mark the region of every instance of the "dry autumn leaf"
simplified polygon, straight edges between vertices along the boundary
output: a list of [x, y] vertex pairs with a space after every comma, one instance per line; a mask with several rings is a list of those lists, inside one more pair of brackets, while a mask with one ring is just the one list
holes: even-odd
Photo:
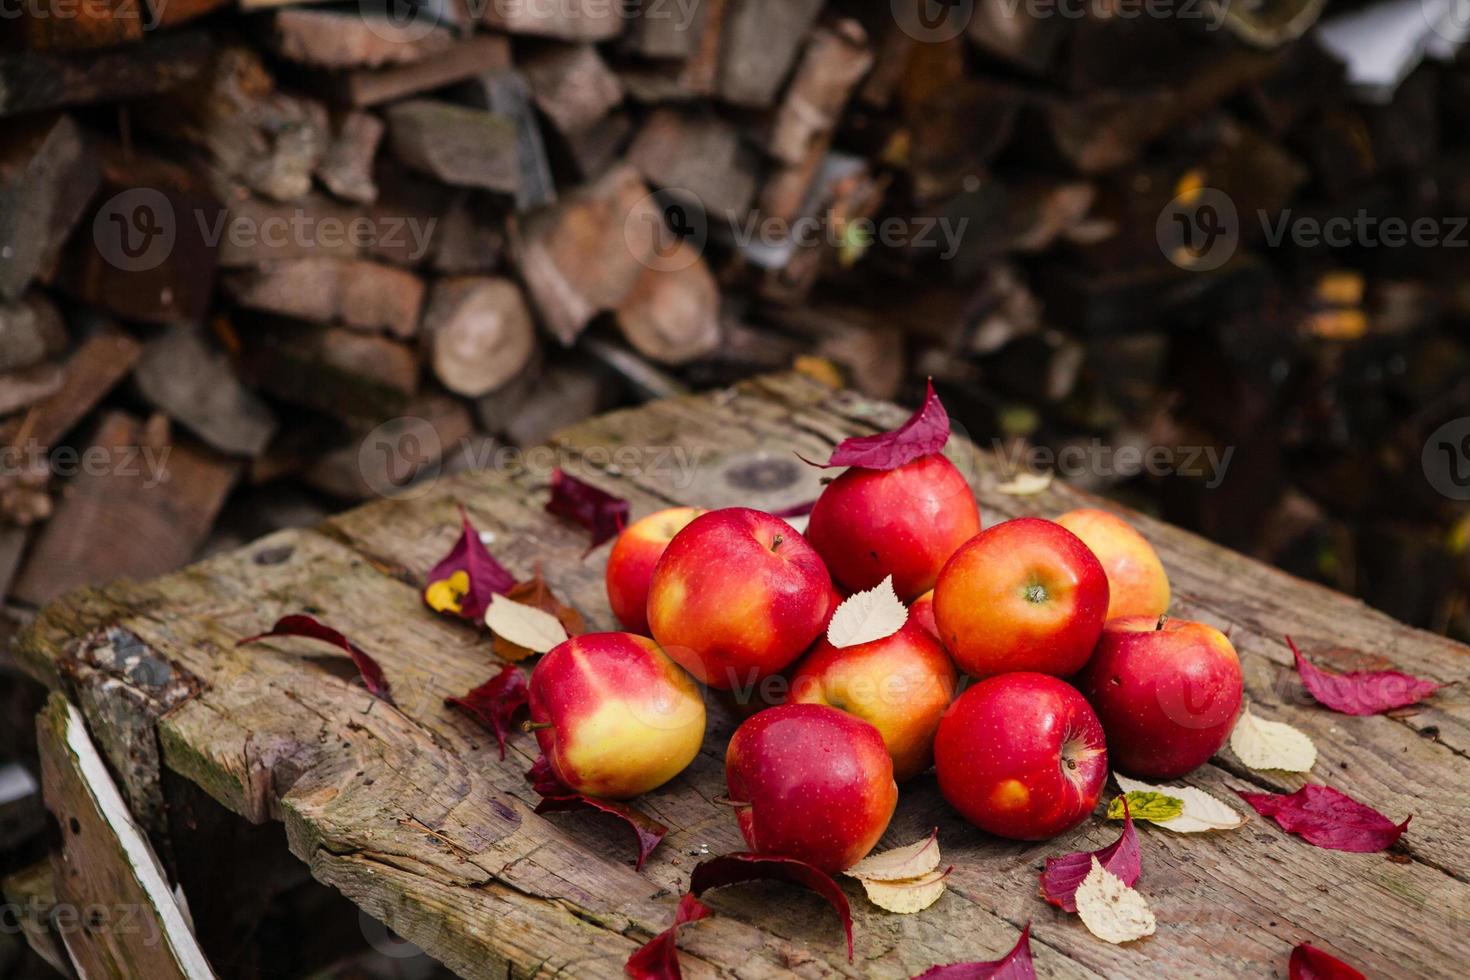
[[536, 653], [544, 653], [568, 639], [568, 634], [561, 622], [553, 615], [531, 606], [520, 603], [497, 594], [493, 596], [485, 615], [486, 624], [496, 636]]
[[1183, 810], [1180, 815], [1169, 820], [1157, 821], [1156, 825], [1180, 833], [1194, 833], [1233, 829], [1243, 824], [1247, 818], [1238, 811], [1204, 791], [1189, 786], [1155, 786], [1115, 773], [1114, 778], [1125, 793], [1155, 793], [1177, 798], [1183, 803]]
[[1156, 929], [1156, 920], [1144, 897], [1101, 865], [1094, 855], [1089, 873], [1077, 889], [1075, 899], [1078, 913], [1084, 924], [1093, 935], [1109, 943], [1118, 944], [1129, 942], [1153, 934]]
[[861, 879], [880, 881], [894, 881], [916, 878], [934, 871], [938, 866], [941, 859], [936, 827], [930, 836], [908, 845], [869, 855], [844, 872], [849, 876]]
[[832, 646], [841, 649], [886, 638], [903, 627], [908, 617], [908, 610], [895, 594], [891, 574], [874, 588], [851, 595], [840, 604], [828, 623], [827, 638]]
[[1230, 736], [1230, 748], [1242, 764], [1254, 770], [1277, 770], [1295, 772], [1309, 772], [1317, 759], [1317, 750], [1311, 739], [1304, 733], [1288, 724], [1257, 718], [1247, 704]]
[[885, 880], [861, 879], [869, 900], [879, 907], [898, 914], [914, 914], [934, 904], [945, 891], [945, 880], [952, 869], [941, 870], [936, 869], [915, 878], [899, 880]]
[[1017, 473], [1012, 479], [995, 486], [996, 491], [1003, 494], [1014, 496], [1030, 496], [1037, 495], [1048, 489], [1053, 479], [1053, 474], [1050, 470], [1039, 474], [1027, 471]]

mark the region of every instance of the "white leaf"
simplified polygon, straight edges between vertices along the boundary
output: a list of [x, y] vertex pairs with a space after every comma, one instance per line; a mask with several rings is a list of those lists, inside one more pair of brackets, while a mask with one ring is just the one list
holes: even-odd
[[1054, 474], [1049, 470], [1039, 474], [1028, 471], [1019, 472], [1010, 480], [995, 486], [996, 491], [1000, 493], [1015, 496], [1030, 496], [1040, 494], [1050, 487]]
[[895, 881], [885, 881], [861, 879], [868, 897], [875, 905], [888, 911], [903, 914], [916, 913], [934, 904], [945, 890], [945, 880], [950, 871], [933, 870], [919, 877]]
[[851, 595], [840, 604], [830, 620], [826, 637], [833, 647], [841, 649], [886, 638], [897, 632], [907, 622], [908, 610], [896, 596], [890, 575], [872, 589]]
[[1075, 899], [1078, 913], [1084, 924], [1093, 935], [1109, 943], [1120, 944], [1154, 934], [1157, 921], [1143, 896], [1101, 865], [1096, 856], [1091, 858], [1091, 870], [1076, 890]]
[[869, 855], [847, 870], [844, 874], [861, 879], [879, 881], [895, 881], [917, 878], [933, 871], [938, 867], [941, 858], [936, 829], [930, 836], [912, 844]]
[[1260, 719], [1253, 715], [1248, 704], [1237, 722], [1230, 736], [1230, 747], [1240, 762], [1252, 769], [1309, 772], [1316, 761], [1317, 751], [1311, 739], [1303, 732], [1285, 723]]
[[1152, 785], [1114, 773], [1114, 779], [1125, 792], [1155, 792], [1181, 799], [1185, 807], [1180, 815], [1169, 820], [1155, 821], [1155, 825], [1180, 833], [1192, 833], [1233, 829], [1245, 823], [1245, 816], [1212, 795], [1193, 787], [1173, 785], [1165, 786]]
[[565, 629], [556, 617], [540, 609], [511, 600], [499, 594], [494, 594], [486, 611], [485, 622], [493, 633], [512, 643], [538, 653], [544, 653], [569, 639]]

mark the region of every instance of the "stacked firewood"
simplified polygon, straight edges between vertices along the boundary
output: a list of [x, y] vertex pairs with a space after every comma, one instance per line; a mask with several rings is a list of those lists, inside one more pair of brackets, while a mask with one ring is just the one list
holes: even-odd
[[[1419, 450], [1436, 425], [1470, 411], [1461, 251], [1273, 245], [1265, 217], [1466, 214], [1466, 63], [1425, 63], [1385, 106], [1364, 106], [1309, 31], [1320, 3], [1233, 5], [1222, 17], [1122, 16], [1124, 4], [815, 0], [440, 0], [306, 6], [279, 0], [41, 0], [26, 5], [0, 61], [0, 554], [0, 597], [31, 607], [77, 585], [164, 572], [204, 553], [402, 486], [417, 475], [485, 464], [499, 444], [533, 445], [557, 428], [614, 405], [791, 366], [878, 397], [908, 397], [931, 375], [973, 439], [1009, 450], [1083, 448], [1083, 466], [1058, 471], [1437, 628], [1466, 630], [1463, 506], [1425, 482]], [[1212, 192], [1226, 195], [1240, 218], [1222, 265], [1182, 258], [1166, 243], [1160, 216]], [[1097, 447], [1170, 450], [1168, 473], [1099, 458]], [[1192, 475], [1177, 463], [1206, 447], [1229, 468]], [[369, 433], [386, 434], [403, 452], [364, 452]]]

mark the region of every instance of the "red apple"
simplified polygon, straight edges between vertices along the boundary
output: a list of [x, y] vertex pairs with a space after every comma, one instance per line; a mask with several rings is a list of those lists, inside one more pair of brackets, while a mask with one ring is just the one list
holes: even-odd
[[530, 679], [529, 706], [537, 741], [557, 777], [568, 786], [587, 795], [617, 799], [633, 797], [661, 785], [682, 771], [697, 755], [705, 730], [705, 709], [700, 690], [689, 676], [650, 639], [628, 633], [608, 632], [576, 636], [550, 650], [537, 664]]
[[934, 593], [934, 611], [941, 639], [960, 669], [978, 678], [1011, 671], [1037, 671], [1064, 677], [1077, 671], [1086, 662], [1100, 634], [1109, 600], [1108, 582], [1103, 566], [1079, 538], [1054, 522], [1035, 518], [1019, 518], [990, 527], [963, 544], [941, 571]]
[[832, 583], [820, 557], [788, 523], [772, 515], [746, 508], [729, 508], [703, 513], [675, 535], [656, 566], [649, 591], [648, 618], [652, 633], [667, 653], [707, 685], [721, 689], [744, 688], [790, 665], [817, 637], [828, 620]]
[[892, 759], [894, 778], [900, 783], [926, 770], [933, 763], [933, 735], [957, 688], [957, 670], [939, 642], [911, 619], [908, 624], [886, 638], [841, 649], [834, 647], [824, 638], [799, 662], [792, 680], [792, 703], [828, 704], [867, 721], [878, 730]]
[[1206, 762], [1228, 739], [1243, 697], [1242, 673], [1236, 651], [1223, 633], [1206, 624], [1182, 620], [1129, 617], [1108, 621], [1090, 663], [1078, 679], [1080, 689], [1089, 698], [1103, 726], [1115, 768], [1127, 774], [1145, 778], [1170, 779], [1184, 775]]
[[934, 614], [933, 603], [933, 590], [931, 589], [913, 601], [909, 607], [909, 619], [936, 639], [942, 641]]
[[611, 609], [621, 624], [630, 631], [645, 635], [649, 633], [647, 614], [647, 599], [653, 571], [666, 547], [679, 530], [704, 511], [698, 508], [681, 507], [661, 510], [633, 522], [619, 534], [610, 552], [605, 574], [605, 582]]
[[1108, 774], [1108, 755], [1102, 726], [1082, 695], [1067, 683], [1044, 673], [1018, 672], [989, 678], [972, 686], [956, 700], [939, 725], [935, 745], [936, 769], [941, 793], [967, 820], [991, 834], [1021, 840], [1041, 840], [1060, 834], [1084, 820], [1095, 807]]
[[806, 533], [808, 540], [825, 561], [834, 580], [849, 593], [870, 589], [891, 574], [895, 591], [903, 602], [909, 601], [932, 588], [940, 569], [956, 548], [980, 530], [979, 513], [971, 489], [955, 466], [940, 454], [930, 454], [888, 471], [851, 467], [826, 487], [813, 506]]
[[1103, 566], [1109, 582], [1110, 598], [1106, 619], [1128, 616], [1158, 617], [1167, 611], [1170, 598], [1170, 587], [1164, 567], [1152, 545], [1135, 529], [1120, 517], [1099, 509], [1077, 509], [1062, 515], [1055, 520], [1078, 536], [1093, 552]]
[[897, 803], [897, 791], [890, 757], [876, 728], [857, 717], [822, 704], [790, 704], [766, 709], [743, 722], [731, 738], [726, 755], [727, 788], [743, 835], [752, 851], [798, 858], [834, 874], [853, 865], [868, 853], [884, 833]]

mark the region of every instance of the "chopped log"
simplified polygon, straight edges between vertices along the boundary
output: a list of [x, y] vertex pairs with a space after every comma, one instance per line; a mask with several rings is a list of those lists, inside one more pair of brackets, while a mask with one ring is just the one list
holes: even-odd
[[194, 325], [176, 325], [147, 342], [134, 373], [136, 384], [147, 402], [190, 430], [207, 444], [226, 455], [253, 456], [263, 452], [276, 430], [276, 420], [269, 406], [241, 384], [226, 353], [211, 345], [202, 328]]
[[546, 369], [526, 390], [511, 392], [492, 392], [476, 402], [481, 423], [492, 432], [502, 433], [513, 444], [524, 447], [542, 444], [555, 432], [607, 409], [616, 403], [619, 387], [614, 377], [599, 365], [577, 358], [562, 358]]
[[459, 277], [439, 280], [432, 289], [424, 318], [424, 332], [429, 351], [430, 366], [441, 383], [451, 391], [474, 399], [503, 385], [520, 372], [531, 359], [536, 341], [531, 315], [519, 288], [509, 279], [486, 277]]
[[358, 110], [350, 110], [339, 115], [332, 126], [332, 137], [325, 154], [315, 169], [316, 177], [337, 197], [360, 203], [375, 202], [378, 191], [373, 179], [373, 161], [384, 131], [384, 124], [377, 116]]
[[65, 380], [61, 389], [30, 409], [24, 418], [0, 425], [0, 445], [24, 445], [31, 442], [47, 451], [72, 430], [112, 388], [128, 374], [141, 354], [141, 344], [117, 330], [106, 330], [87, 339], [70, 355], [65, 364]]
[[604, 177], [563, 197], [556, 206], [531, 216], [512, 250], [524, 283], [544, 326], [564, 344], [570, 345], [596, 314], [619, 306], [661, 244], [669, 237], [660, 211], [636, 171], [626, 164], [608, 172]]
[[464, 81], [484, 73], [507, 70], [510, 66], [510, 47], [506, 37], [495, 35], [480, 35], [465, 39], [432, 58], [410, 64], [378, 69], [366, 69], [346, 73], [335, 80], [335, 88], [341, 100], [354, 107], [367, 107], [438, 89]]
[[463, 98], [474, 107], [487, 110], [513, 122], [516, 126], [519, 170], [516, 194], [516, 211], [526, 211], [552, 203], [556, 198], [555, 184], [538, 120], [534, 111], [530, 86], [523, 74], [512, 70], [502, 70], [482, 75], [466, 85]]
[[415, 17], [403, 22], [365, 9], [351, 12], [305, 8], [288, 8], [276, 12], [271, 21], [270, 45], [282, 57], [302, 64], [329, 69], [373, 68], [421, 61], [436, 56], [454, 45], [454, 34], [448, 27], [424, 22]]
[[478, 192], [462, 191], [447, 208], [435, 231], [434, 244], [430, 265], [435, 272], [450, 275], [478, 274], [494, 271], [500, 266], [506, 243], [504, 209], [495, 207]]
[[73, 589], [126, 577], [142, 579], [177, 568], [189, 561], [204, 540], [240, 468], [237, 463], [170, 437], [166, 417], [156, 416], [146, 424], [120, 411], [105, 414], [91, 446], [79, 455], [77, 472], [57, 506], [55, 518], [40, 529], [13, 592], [17, 599], [39, 605]]
[[244, 362], [249, 380], [266, 393], [287, 402], [311, 408], [347, 420], [377, 420], [397, 415], [418, 389], [419, 365], [412, 348], [396, 341], [337, 327], [318, 327], [267, 321], [247, 332]]
[[405, 236], [415, 228], [401, 219], [391, 226], [369, 220], [368, 212], [362, 207], [314, 194], [290, 203], [275, 202], [243, 194], [231, 199], [227, 213], [217, 226], [209, 226], [211, 234], [217, 233], [218, 263], [221, 268], [236, 268], [310, 257], [356, 258], [363, 250], [362, 236], [353, 231], [367, 222], [367, 237], [376, 240], [386, 235], [390, 228]]
[[598, 0], [559, 0], [555, 3], [505, 2], [485, 3], [481, 15], [482, 23], [492, 28], [514, 34], [526, 34], [572, 41], [597, 42], [610, 40], [623, 32], [625, 25], [621, 4]]
[[772, 309], [766, 315], [787, 332], [808, 338], [813, 344], [807, 349], [816, 356], [825, 358], [838, 366], [849, 386], [871, 397], [891, 399], [898, 393], [906, 377], [907, 367], [903, 332], [884, 312], [849, 306], [824, 305], [819, 307], [803, 307]]
[[363, 501], [412, 491], [416, 481], [431, 481], [439, 475], [443, 456], [455, 451], [475, 433], [469, 408], [463, 401], [435, 391], [419, 397], [406, 406], [401, 417], [374, 428], [370, 433], [317, 457], [302, 474], [302, 479], [312, 488], [344, 501]]
[[628, 389], [641, 401], [680, 397], [690, 394], [690, 389], [671, 373], [652, 364], [624, 345], [593, 335], [585, 335], [578, 341], [578, 349], [617, 375]]
[[308, 257], [263, 265], [257, 268], [229, 273], [221, 282], [238, 304], [247, 308], [322, 323], [337, 323], [367, 331], [385, 329], [399, 337], [410, 337], [416, 332], [425, 286], [421, 278], [406, 270], [366, 260], [344, 260], [322, 257]]
[[617, 163], [632, 131], [632, 122], [627, 112], [620, 110], [615, 110], [593, 125], [570, 135], [566, 140], [567, 150], [576, 173], [582, 180], [593, 180], [607, 171]]
[[[36, 276], [47, 273], [70, 232], [82, 214], [100, 181], [99, 159], [89, 139], [69, 115], [38, 116], [7, 123], [0, 144], [0, 244], [0, 299], [17, 299]], [[6, 82], [0, 78], [0, 104], [6, 97]]]
[[0, 302], [0, 372], [8, 372], [29, 367], [58, 356], [66, 349], [68, 341], [66, 327], [56, 307], [44, 294], [32, 291], [13, 304]]
[[893, 17], [873, 17], [870, 10], [868, 28], [874, 39], [874, 65], [863, 81], [858, 96], [861, 103], [872, 108], [885, 109], [890, 105], [908, 69], [910, 58], [920, 42]]
[[[440, 235], [440, 227], [450, 209], [466, 192], [430, 179], [384, 155], [377, 161], [376, 174], [381, 188], [378, 200], [368, 209], [374, 232], [365, 244], [364, 255], [377, 260], [416, 269], [434, 254]], [[472, 192], [476, 195], [489, 192]]]
[[75, 236], [62, 260], [58, 283], [77, 300], [125, 319], [154, 323], [196, 322], [205, 316], [212, 298], [218, 247], [217, 233], [224, 228], [225, 213], [204, 179], [194, 171], [158, 157], [130, 154], [109, 146], [103, 152], [102, 206], [91, 217], [92, 234]]
[[702, 21], [697, 45], [684, 65], [680, 77], [684, 85], [697, 94], [708, 96], [715, 94], [718, 85], [724, 26], [731, 4], [731, 0], [700, 0]]
[[144, 0], [149, 11], [148, 29], [155, 30], [162, 28], [172, 28], [203, 16], [216, 10], [230, 5], [231, 0]]
[[550, 48], [535, 54], [523, 63], [522, 70], [538, 107], [563, 137], [570, 139], [594, 126], [622, 101], [623, 91], [617, 75], [611, 71], [591, 43]]
[[731, 123], [710, 114], [692, 114], [669, 108], [654, 110], [629, 148], [627, 158], [651, 184], [695, 198], [713, 220], [723, 219], [737, 220], [745, 215], [755, 192], [757, 162], [754, 154]]
[[766, 108], [772, 105], [795, 60], [799, 48], [822, 6], [821, 0], [727, 0], [728, 7], [722, 27], [718, 96], [733, 104], [753, 108]]
[[856, 85], [873, 65], [873, 55], [862, 27], [855, 20], [843, 19], [830, 28], [820, 28], [813, 32], [798, 67], [777, 111], [766, 146], [768, 153], [790, 166], [802, 163], [816, 145], [829, 143], [841, 112]]
[[631, 25], [621, 40], [620, 48], [632, 54], [651, 59], [685, 60], [698, 51], [709, 3], [705, 0], [685, 0], [679, 3], [666, 3], [659, 0], [642, 0], [640, 5], [628, 13]]
[[36, 722], [45, 802], [61, 829], [60, 850], [51, 860], [57, 903], [72, 910], [101, 910], [102, 921], [72, 922], [70, 928], [60, 928], [62, 944], [81, 976], [146, 976], [163, 980], [213, 980], [215, 975], [203, 954], [148, 838], [134, 819], [90, 737], [80, 711], [54, 692]]
[[32, 4], [15, 9], [7, 14], [7, 19], [22, 16], [21, 30], [26, 46], [32, 50], [62, 52], [83, 52], [142, 41], [146, 20], [146, 15], [142, 0], [100, 0], [94, 3], [69, 4], [62, 0], [36, 0]]
[[684, 72], [675, 70], [665, 65], [636, 65], [619, 65], [616, 70], [619, 81], [629, 100], [646, 105], [655, 105], [669, 103], [687, 103], [699, 98], [699, 93], [689, 86]]
[[426, 99], [414, 99], [391, 106], [387, 111], [391, 146], [396, 156], [409, 167], [450, 185], [482, 188], [514, 194], [519, 186], [519, 151], [517, 127], [514, 122], [493, 113]]
[[64, 374], [59, 364], [53, 363], [42, 363], [0, 374], [0, 417], [33, 404], [58, 392], [63, 385]]
[[720, 343], [720, 295], [716, 282], [696, 249], [688, 241], [679, 241], [674, 251], [661, 254], [659, 263], [644, 270], [616, 310], [616, 321], [624, 337], [642, 355], [663, 364], [679, 365], [707, 354]]
[[164, 139], [192, 143], [205, 151], [217, 173], [277, 201], [296, 201], [310, 192], [312, 173], [322, 161], [330, 141], [328, 114], [320, 102], [275, 91], [275, 82], [254, 50], [239, 45], [222, 50], [202, 84], [185, 86], [165, 98], [148, 101], [137, 110], [138, 123]]
[[200, 32], [177, 32], [150, 39], [149, 43], [116, 51], [65, 56], [30, 51], [0, 54], [0, 117], [61, 107], [140, 98], [188, 83], [203, 72], [212, 54], [212, 42]]
[[966, 35], [977, 47], [988, 55], [1028, 72], [1040, 75], [1048, 70], [1068, 32], [1068, 19], [1061, 16], [1017, 16], [1015, 8], [1005, 0], [978, 0], [966, 27]]

